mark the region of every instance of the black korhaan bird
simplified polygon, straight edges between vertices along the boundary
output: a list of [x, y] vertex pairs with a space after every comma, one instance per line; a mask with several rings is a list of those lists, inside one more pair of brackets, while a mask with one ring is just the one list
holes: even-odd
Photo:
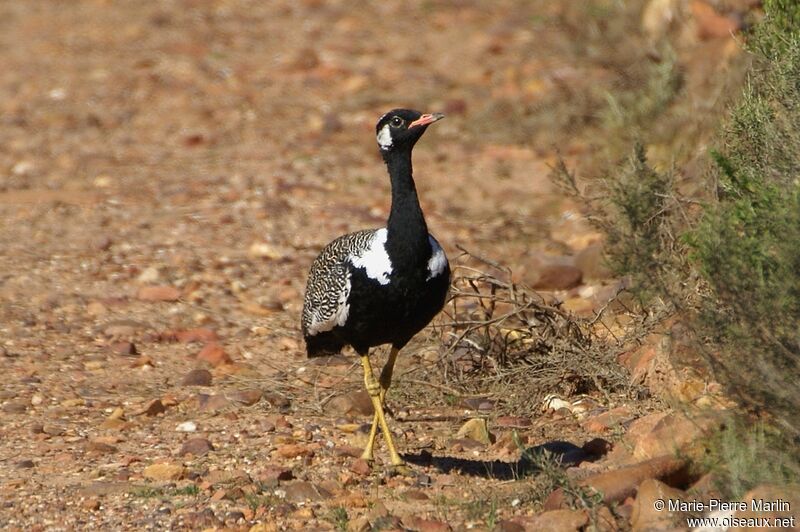
[[[302, 316], [302, 329], [309, 357], [337, 354], [345, 345], [351, 345], [361, 357], [366, 388], [371, 398], [375, 412], [369, 438], [362, 457], [372, 461], [375, 438], [379, 425], [386, 441], [392, 464], [397, 466], [403, 463], [394, 445], [383, 411], [383, 404], [398, 353], [414, 335], [426, 326], [444, 305], [450, 283], [450, 268], [443, 249], [429, 233], [418, 198], [412, 174], [412, 149], [430, 124], [442, 118], [442, 114], [423, 114], [412, 110], [396, 109], [383, 115], [376, 125], [377, 141], [391, 180], [392, 203], [386, 228], [359, 231], [339, 237], [324, 248], [311, 267], [307, 285]], [[391, 343], [389, 358], [377, 381], [373, 374], [369, 357], [369, 348]]]

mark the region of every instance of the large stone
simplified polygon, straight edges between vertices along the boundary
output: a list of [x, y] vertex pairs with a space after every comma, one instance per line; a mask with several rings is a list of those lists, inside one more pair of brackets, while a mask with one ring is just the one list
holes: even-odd
[[705, 40], [717, 38], [732, 38], [732, 35], [740, 29], [741, 23], [736, 18], [720, 14], [707, 2], [700, 0], [693, 0], [690, 4], [690, 8], [695, 25], [697, 36], [700, 40]]
[[112, 353], [122, 356], [138, 356], [138, 351], [135, 345], [131, 342], [125, 341], [119, 342], [113, 342], [109, 344], [109, 348]]
[[294, 476], [291, 469], [272, 465], [268, 465], [258, 473], [257, 480], [268, 487], [275, 487], [282, 481], [294, 480]]
[[447, 523], [432, 519], [427, 519], [416, 516], [411, 516], [409, 517], [403, 517], [402, 522], [403, 526], [408, 529], [420, 532], [448, 532], [453, 529]]
[[[686, 513], [681, 512], [672, 512], [668, 506], [670, 501], [676, 502], [686, 499], [686, 494], [682, 491], [671, 487], [655, 479], [647, 479], [639, 485], [636, 498], [633, 505], [633, 512], [631, 518], [631, 525], [634, 532], [642, 531], [671, 529], [685, 524]], [[667, 505], [661, 510], [656, 510], [656, 501], [664, 501]]]
[[179, 453], [182, 456], [189, 454], [196, 456], [202, 456], [215, 449], [213, 446], [207, 439], [200, 437], [195, 438], [191, 438], [185, 441], [182, 446]]
[[598, 243], [594, 243], [579, 251], [575, 257], [575, 265], [582, 271], [583, 279], [597, 280], [606, 279], [612, 276], [604, 257], [602, 244]]
[[690, 418], [679, 412], [673, 412], [659, 420], [650, 432], [640, 437], [636, 441], [633, 453], [634, 458], [640, 460], [666, 455], [675, 455], [679, 453], [694, 456], [702, 452], [701, 438], [708, 434], [713, 429], [719, 427], [721, 422], [720, 418], [709, 415], [700, 415]]
[[[730, 528], [729, 531], [750, 530], [772, 530], [776, 525], [795, 530], [800, 530], [800, 517], [797, 512], [800, 507], [800, 485], [796, 484], [792, 485], [780, 486], [761, 484], [745, 494], [742, 500], [748, 510], [738, 511], [734, 514], [735, 518], [753, 520], [749, 522], [739, 523], [752, 526]], [[768, 519], [773, 528], [759, 526], [759, 518], [762, 524], [764, 519]]]
[[[547, 511], [533, 516], [521, 516], [510, 519], [510, 523], [518, 525], [526, 532], [538, 532], [542, 531], [555, 532], [575, 532], [584, 528], [589, 522], [589, 516], [585, 510], [560, 509]], [[519, 530], [513, 526], [505, 526], [511, 530]]]
[[292, 459], [301, 456], [314, 455], [314, 450], [311, 446], [300, 444], [287, 444], [279, 446], [275, 449], [274, 454], [279, 457], [288, 459]]
[[603, 433], [608, 432], [632, 420], [634, 416], [628, 406], [623, 405], [613, 409], [588, 418], [581, 423], [584, 429], [590, 432], [597, 433]]
[[180, 299], [181, 293], [179, 289], [169, 286], [143, 286], [138, 292], [138, 298], [143, 301], [154, 302], [173, 302]]
[[324, 489], [309, 482], [303, 481], [295, 481], [287, 484], [284, 489], [286, 501], [294, 503], [319, 502], [328, 499], [332, 497], [331, 493]]
[[185, 470], [183, 466], [178, 464], [164, 463], [157, 463], [149, 466], [144, 469], [143, 474], [145, 478], [157, 481], [172, 481], [181, 479], [184, 476]]
[[350, 465], [350, 470], [358, 475], [363, 476], [367, 476], [371, 474], [372, 469], [368, 461], [362, 458], [358, 458]]
[[[593, 475], [581, 480], [578, 484], [602, 494], [604, 503], [618, 502], [634, 495], [638, 487], [644, 480], [651, 479], [668, 480], [682, 477], [687, 467], [687, 461], [671, 456], [663, 456], [632, 465]], [[562, 508], [566, 502], [564, 491], [560, 488], [550, 494], [544, 504], [546, 510]]]
[[360, 390], [335, 397], [326, 403], [324, 410], [328, 415], [349, 416], [372, 416], [374, 412], [371, 399], [368, 393], [364, 390]]
[[193, 328], [195, 329], [181, 330], [174, 332], [177, 341], [181, 343], [190, 343], [194, 342], [207, 343], [218, 341], [218, 334], [213, 330], [205, 328]]
[[168, 409], [160, 399], [154, 399], [148, 403], [142, 408], [138, 411], [134, 413], [135, 416], [144, 415], [152, 417], [165, 412]]
[[262, 391], [255, 389], [250, 389], [248, 390], [237, 390], [229, 392], [226, 395], [228, 399], [234, 402], [242, 404], [246, 406], [251, 406], [257, 403], [262, 397]]
[[198, 394], [196, 398], [199, 410], [205, 412], [216, 413], [226, 409], [232, 406], [230, 401], [223, 395], [219, 394], [214, 395], [202, 394]]
[[187, 373], [182, 380], [181, 384], [184, 386], [210, 386], [213, 380], [211, 372], [206, 369], [194, 369]]
[[487, 421], [483, 418], [473, 418], [464, 423], [457, 433], [455, 438], [466, 438], [475, 441], [484, 445], [491, 445], [495, 439], [489, 431]]
[[548, 264], [540, 267], [538, 278], [533, 284], [533, 288], [544, 290], [565, 290], [576, 287], [581, 284], [583, 272], [578, 268], [574, 266], [566, 264]]
[[221, 345], [215, 342], [213, 342], [205, 345], [197, 355], [197, 360], [205, 362], [209, 364], [213, 367], [217, 367], [224, 364], [228, 364], [232, 363], [232, 360]]

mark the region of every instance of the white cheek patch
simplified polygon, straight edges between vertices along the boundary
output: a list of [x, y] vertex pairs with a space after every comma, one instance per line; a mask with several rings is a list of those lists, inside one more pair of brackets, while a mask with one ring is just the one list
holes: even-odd
[[432, 251], [427, 267], [428, 269], [428, 275], [426, 280], [430, 280], [442, 274], [448, 264], [448, 262], [444, 251], [438, 243], [435, 238], [429, 235], [429, 241], [431, 245]]
[[386, 123], [381, 129], [377, 135], [377, 141], [379, 145], [382, 150], [387, 150], [392, 147], [393, 144], [390, 130], [390, 126]]
[[359, 268], [364, 268], [367, 276], [378, 281], [381, 285], [385, 285], [389, 284], [392, 271], [392, 265], [388, 254], [385, 248], [388, 233], [386, 227], [376, 231], [367, 248], [359, 256], [350, 256], [349, 259], [353, 266]]

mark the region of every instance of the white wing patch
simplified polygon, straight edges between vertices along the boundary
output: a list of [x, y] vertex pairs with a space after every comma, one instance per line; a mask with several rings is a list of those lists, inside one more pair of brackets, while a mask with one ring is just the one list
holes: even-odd
[[385, 247], [388, 233], [386, 228], [381, 228], [375, 232], [367, 248], [358, 256], [351, 255], [349, 259], [353, 266], [359, 268], [364, 268], [367, 276], [378, 281], [381, 285], [385, 285], [389, 284], [392, 271], [392, 266], [391, 261]]
[[429, 240], [432, 250], [431, 256], [428, 262], [428, 275], [426, 280], [430, 280], [442, 274], [448, 264], [448, 262], [444, 251], [433, 236], [429, 235]]
[[381, 150], [387, 150], [392, 147], [393, 143], [391, 135], [390, 128], [389, 124], [385, 124], [381, 129], [377, 135], [377, 141], [379, 145]]

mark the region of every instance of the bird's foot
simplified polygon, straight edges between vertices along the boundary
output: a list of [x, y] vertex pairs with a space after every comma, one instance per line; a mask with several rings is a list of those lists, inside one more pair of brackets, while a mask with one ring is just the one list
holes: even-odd
[[405, 463], [401, 463], [397, 464], [392, 464], [388, 471], [391, 476], [402, 476], [409, 477], [414, 476], [414, 472], [412, 468]]
[[365, 449], [360, 458], [370, 463], [370, 464], [374, 462], [374, 453], [370, 450]]

